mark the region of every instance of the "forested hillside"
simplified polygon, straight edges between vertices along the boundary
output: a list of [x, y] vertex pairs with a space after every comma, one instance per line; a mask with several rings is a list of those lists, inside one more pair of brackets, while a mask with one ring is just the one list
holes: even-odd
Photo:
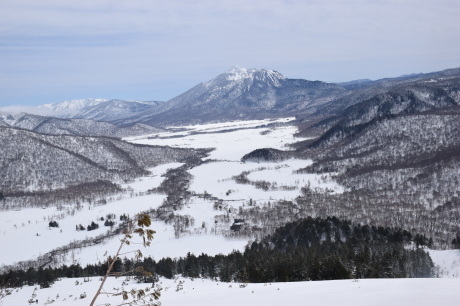
[[118, 126], [109, 122], [90, 120], [92, 119], [64, 119], [26, 114], [12, 115], [8, 115], [0, 113], [0, 126], [24, 129], [43, 134], [58, 135], [93, 136], [123, 137], [150, 134], [163, 131], [163, 129], [140, 123], [136, 123], [123, 126]]
[[105, 180], [113, 181], [128, 180], [147, 173], [146, 168], [169, 162], [191, 160], [205, 156], [205, 151], [156, 146], [138, 145], [111, 138], [96, 137], [55, 136], [40, 134], [18, 129], [0, 127], [0, 141], [8, 146], [2, 146], [0, 157], [0, 189], [6, 197], [9, 193], [40, 191], [51, 191], [55, 189], [64, 188], [83, 183], [94, 182]]

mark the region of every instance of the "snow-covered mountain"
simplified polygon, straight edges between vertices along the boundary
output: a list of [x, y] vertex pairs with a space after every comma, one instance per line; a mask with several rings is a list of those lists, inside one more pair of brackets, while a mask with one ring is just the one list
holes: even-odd
[[139, 117], [132, 117], [127, 122], [139, 121], [147, 123], [168, 123], [216, 121], [255, 118], [262, 118], [293, 114], [300, 110], [307, 111], [344, 94], [348, 91], [341, 86], [318, 81], [310, 81], [299, 79], [288, 79], [278, 72], [266, 69], [250, 69], [238, 67], [234, 67], [228, 71], [206, 82], [199, 84], [182, 94], [154, 108], [147, 110]]
[[299, 79], [288, 79], [277, 71], [266, 69], [253, 69], [234, 67], [228, 71], [219, 75], [207, 82], [201, 83], [182, 94], [166, 102], [150, 101], [136, 101], [97, 99], [92, 98], [66, 101], [52, 104], [45, 104], [23, 111], [30, 114], [68, 119], [72, 118], [87, 119], [110, 122], [119, 125], [127, 125], [140, 122], [152, 125], [234, 120], [239, 119], [258, 119], [296, 115], [300, 112], [312, 113], [321, 105], [348, 93], [348, 90], [340, 85], [318, 81], [310, 81]]
[[89, 99], [82, 99], [66, 101], [52, 104], [45, 104], [38, 106], [34, 109], [30, 110], [31, 113], [46, 116], [61, 118], [73, 118], [90, 119], [110, 122], [123, 119], [129, 117], [139, 115], [143, 112], [160, 104], [162, 102], [154, 101], [130, 101], [114, 99], [112, 100], [87, 98]]
[[107, 121], [111, 122], [122, 119], [132, 116], [137, 116], [161, 103], [157, 101], [136, 101], [114, 100], [108, 100], [92, 106], [84, 108], [80, 112], [75, 118], [80, 118], [91, 119], [101, 121]]
[[[286, 149], [285, 145], [294, 141], [295, 126], [267, 126], [268, 121], [256, 123], [249, 130], [247, 122], [209, 125], [207, 134], [204, 125], [189, 132], [186, 126], [157, 136], [131, 138], [134, 144], [103, 138], [45, 136], [15, 129], [2, 129], [4, 147], [0, 155], [4, 160], [3, 172], [2, 205], [7, 208], [0, 215], [2, 227], [1, 244], [7, 246], [0, 253], [0, 262], [21, 269], [54, 266], [95, 264], [120, 246], [112, 228], [104, 223], [110, 217], [121, 225], [120, 216], [149, 210], [155, 218], [151, 227], [157, 231], [151, 248], [142, 249], [143, 253], [158, 262], [163, 258], [185, 256], [225, 254], [234, 249], [244, 251], [251, 233], [271, 233], [288, 221], [313, 215], [318, 217], [328, 215], [350, 216], [367, 233], [386, 232], [384, 227], [398, 224], [433, 238], [434, 244], [449, 248], [452, 235], [458, 234], [457, 202], [452, 201], [439, 209], [431, 206], [401, 205], [400, 198], [373, 197], [371, 192], [361, 193], [342, 189], [327, 173], [309, 174], [294, 171], [311, 163], [307, 160], [263, 161], [241, 163], [240, 156], [256, 148], [271, 147], [277, 150]], [[315, 290], [324, 284], [339, 285], [338, 281], [305, 282], [252, 284], [220, 283], [194, 278], [183, 283], [162, 278], [162, 302], [178, 305], [185, 303], [175, 297], [195, 296], [195, 304], [202, 302], [206, 294], [216, 296], [212, 303], [219, 303], [223, 290], [240, 290], [237, 299], [243, 304], [258, 304], [262, 292], [279, 301], [269, 305], [280, 305], [288, 299], [294, 305], [305, 296], [290, 293]], [[60, 305], [87, 305], [99, 283], [99, 278], [62, 278], [48, 288], [39, 289], [39, 283], [15, 289], [4, 301], [4, 305], [21, 305], [33, 297], [41, 303], [48, 304], [52, 301]], [[439, 301], [447, 292], [454, 292], [454, 298], [441, 300], [449, 305], [459, 295], [453, 288], [459, 284], [457, 280], [433, 280], [372, 280], [376, 293], [383, 285], [393, 288], [404, 286], [443, 288], [447, 286], [449, 290], [422, 290], [426, 299]], [[434, 262], [448, 268], [441, 276], [458, 276], [458, 250], [442, 250]], [[343, 280], [342, 292], [369, 290], [370, 280]], [[131, 287], [139, 288], [141, 284], [122, 278], [109, 278], [110, 288]], [[207, 147], [211, 145], [217, 148], [204, 158], [205, 151], [194, 151], [200, 156], [191, 160], [192, 152], [173, 147]], [[406, 289], [399, 290], [394, 300], [384, 299], [386, 303], [411, 301], [413, 294], [401, 299]], [[32, 191], [60, 187], [63, 184], [71, 187], [46, 193]], [[133, 180], [144, 168], [162, 164], [149, 169], [151, 173]], [[23, 194], [9, 192], [5, 187], [28, 191]], [[340, 232], [331, 231], [334, 241], [341, 241]], [[413, 244], [407, 246], [413, 253], [422, 251]], [[432, 230], [427, 223], [444, 236], [431, 236]], [[410, 190], [416, 190], [417, 180], [411, 180]], [[403, 269], [389, 261], [388, 269]], [[86, 226], [93, 223], [101, 226], [90, 230]], [[49, 225], [52, 220], [58, 222], [58, 229]], [[85, 230], [76, 230], [78, 224], [85, 226]], [[17, 270], [10, 275], [25, 275]], [[112, 184], [122, 180], [126, 180], [119, 186]], [[157, 144], [171, 147], [146, 146]], [[331, 300], [324, 303], [332, 305], [336, 302]], [[260, 297], [248, 300], [248, 295]], [[3, 265], [4, 273], [10, 268]], [[228, 132], [232, 125], [236, 130]], [[110, 181], [94, 181], [98, 178]], [[436, 194], [430, 191], [426, 197]]]
[[57, 103], [53, 103], [45, 104], [37, 106], [37, 110], [42, 114], [46, 114], [51, 116], [65, 118], [71, 118], [78, 115], [81, 111], [92, 107], [109, 100], [105, 99], [100, 99], [89, 98], [83, 99], [70, 100]]
[[61, 135], [98, 136], [123, 137], [147, 134], [161, 131], [161, 129], [147, 124], [134, 122], [129, 124], [125, 124], [117, 125], [112, 122], [132, 116], [138, 116], [148, 109], [152, 108], [161, 103], [156, 101], [133, 101], [98, 99], [89, 98], [87, 99], [72, 100], [53, 104], [45, 104], [34, 107], [29, 107], [21, 108], [13, 112], [0, 112], [0, 126], [24, 129], [44, 134]]
[[136, 101], [97, 99], [86, 99], [66, 101], [60, 103], [39, 105], [39, 107], [23, 109], [22, 112], [51, 117], [89, 119], [114, 123], [121, 126], [131, 125], [135, 123], [146, 123], [150, 125], [171, 125], [246, 119], [257, 119], [292, 116], [305, 117], [326, 117], [339, 114], [347, 107], [398, 87], [448, 78], [459, 74], [459, 68], [424, 74], [416, 74], [394, 78], [389, 78], [373, 81], [365, 79], [335, 84], [308, 80], [287, 78], [277, 71], [266, 69], [253, 69], [234, 67], [228, 71], [219, 75], [207, 82], [201, 83], [167, 102], [149, 101]]

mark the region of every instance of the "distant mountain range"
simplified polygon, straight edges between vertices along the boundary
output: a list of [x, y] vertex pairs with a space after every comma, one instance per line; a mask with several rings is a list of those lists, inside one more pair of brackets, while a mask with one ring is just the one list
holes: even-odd
[[66, 118], [93, 119], [92, 120], [111, 122], [125, 118], [130, 116], [139, 115], [143, 112], [162, 103], [158, 101], [129, 101], [114, 99], [115, 100], [97, 99], [93, 99], [84, 99], [68, 101], [52, 104], [47, 104], [41, 105], [36, 108], [38, 114], [49, 116], [51, 117]]
[[142, 135], [164, 131], [163, 129], [141, 123], [135, 123], [128, 125], [121, 126], [108, 122], [85, 119], [67, 119], [27, 114], [23, 114], [13, 115], [0, 113], [0, 127], [9, 127], [23, 129], [43, 134], [58, 135], [94, 136], [102, 136], [115, 137], [119, 138], [124, 137]]
[[[201, 83], [182, 94], [166, 102], [152, 101], [136, 101], [93, 99], [74, 100], [53, 104], [46, 104], [33, 108], [28, 112], [36, 115], [16, 115], [0, 114], [0, 125], [18, 127], [51, 134], [60, 134], [67, 133], [79, 135], [92, 131], [92, 135], [109, 135], [120, 137], [145, 133], [156, 132], [159, 126], [248, 119], [257, 119], [274, 117], [295, 116], [299, 118], [322, 118], [337, 115], [349, 107], [378, 95], [404, 86], [437, 82], [460, 74], [460, 68], [424, 74], [412, 74], [394, 78], [387, 78], [375, 81], [366, 79], [334, 84], [325, 82], [286, 78], [278, 72], [266, 69], [251, 69], [234, 67], [228, 71], [219, 75], [207, 82]], [[61, 121], [57, 119], [45, 119], [48, 117], [64, 119], [68, 121]], [[123, 127], [124, 131], [116, 130]], [[81, 121], [83, 119], [95, 122]], [[84, 126], [92, 128], [85, 130]]]

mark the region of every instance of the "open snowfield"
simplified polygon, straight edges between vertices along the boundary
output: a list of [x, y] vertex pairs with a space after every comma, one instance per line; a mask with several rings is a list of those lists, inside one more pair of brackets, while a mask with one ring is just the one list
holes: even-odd
[[[154, 194], [130, 198], [130, 195], [121, 195], [120, 199], [109, 202], [105, 205], [95, 206], [85, 202], [80, 209], [70, 206], [63, 206], [61, 210], [55, 207], [51, 207], [43, 209], [35, 208], [23, 209], [19, 211], [5, 211], [0, 213], [0, 242], [7, 247], [0, 252], [0, 262], [6, 266], [15, 262], [34, 258], [60, 246], [65, 245], [74, 240], [82, 240], [88, 237], [94, 237], [107, 231], [110, 227], [105, 227], [101, 221], [99, 229], [91, 231], [76, 231], [76, 226], [81, 224], [85, 227], [110, 213], [118, 215], [133, 214], [157, 207], [162, 203], [165, 195]], [[176, 163], [160, 166], [150, 169], [155, 176], [140, 178], [131, 184], [134, 192], [144, 192], [151, 188], [156, 187], [161, 183], [162, 179], [161, 175], [169, 168], [181, 165]], [[59, 222], [59, 228], [51, 228], [47, 225], [53, 220]], [[94, 256], [89, 258], [93, 262], [104, 259], [94, 252]], [[82, 263], [86, 262], [82, 257]]]
[[[244, 121], [240, 121], [218, 124], [191, 126], [182, 127], [176, 132], [170, 131], [170, 132], [148, 135], [145, 137], [130, 137], [124, 139], [135, 143], [187, 148], [216, 148], [210, 154], [209, 159], [239, 161], [243, 155], [256, 149], [269, 147], [284, 150], [288, 149], [286, 145], [301, 140], [298, 138], [294, 138], [294, 134], [297, 130], [296, 126], [288, 125], [273, 127], [259, 128], [267, 124], [286, 121], [291, 121], [292, 118], [272, 120], [253, 120], [248, 123]], [[192, 134], [198, 132], [203, 134]]]
[[[253, 121], [182, 127], [160, 134], [126, 139], [136, 143], [191, 148], [215, 148], [208, 158], [209, 162], [188, 170], [193, 177], [188, 190], [200, 194], [206, 194], [218, 198], [225, 204], [231, 219], [240, 207], [244, 208], [250, 203], [257, 205], [278, 200], [292, 200], [300, 194], [300, 189], [306, 185], [331, 192], [343, 192], [343, 188], [326, 175], [294, 174], [295, 170], [309, 165], [311, 161], [294, 159], [278, 162], [240, 162], [242, 156], [256, 149], [268, 147], [284, 150], [289, 149], [286, 145], [299, 140], [294, 138], [296, 127], [289, 125], [270, 127], [264, 125], [275, 122], [268, 120]], [[435, 251], [430, 249], [430, 254], [438, 268], [440, 279], [407, 279], [311, 282], [260, 284], [250, 284], [245, 288], [240, 288], [239, 284], [218, 283], [208, 280], [184, 280], [183, 289], [177, 292], [178, 281], [161, 279], [162, 293], [161, 301], [163, 305], [344, 305], [459, 305], [460, 295], [460, 250]], [[0, 212], [0, 265], [9, 265], [19, 261], [32, 259], [70, 243], [106, 233], [109, 229], [99, 219], [110, 213], [118, 217], [123, 214], [131, 215], [160, 206], [165, 198], [164, 194], [144, 194], [149, 190], [160, 185], [168, 169], [180, 167], [182, 163], [170, 163], [149, 169], [152, 174], [121, 186], [128, 191], [111, 199], [104, 206], [82, 203], [80, 209], [67, 205], [60, 208], [30, 209]], [[157, 260], [163, 257], [179, 257], [191, 252], [197, 255], [204, 253], [211, 255], [245, 249], [248, 239], [227, 239], [215, 233], [216, 216], [223, 213], [215, 208], [215, 201], [194, 195], [177, 214], [193, 218], [194, 223], [184, 235], [176, 237], [173, 225], [155, 220], [152, 227], [156, 232], [151, 248], [141, 250], [145, 256], [151, 256]], [[79, 279], [79, 285], [75, 285], [76, 279], [64, 279], [48, 289], [40, 289], [35, 292], [39, 305], [47, 305], [53, 300], [54, 305], [88, 305], [98, 285], [98, 278], [91, 278], [90, 283]], [[62, 264], [79, 263], [83, 265], [105, 260], [103, 253], [113, 254], [119, 245], [119, 240], [115, 237], [93, 246], [74, 250], [62, 257]], [[14, 291], [12, 295], [0, 301], [0, 305], [29, 305], [27, 301], [31, 298], [34, 287], [25, 287]], [[250, 184], [236, 184], [234, 177], [248, 170], [247, 178], [251, 181], [268, 181], [271, 188], [265, 191]], [[82, 224], [86, 228], [93, 220], [99, 224], [99, 228], [93, 231], [76, 231], [76, 225]], [[120, 298], [101, 298], [97, 304], [102, 305], [107, 302], [118, 305]], [[120, 287], [122, 279], [110, 279], [108, 288]], [[48, 223], [53, 220], [59, 222], [59, 228], [49, 228]], [[133, 246], [125, 248], [125, 252], [139, 248]], [[85, 292], [88, 296], [80, 300], [80, 294]], [[293, 118], [286, 118], [278, 122], [288, 122]], [[135, 287], [140, 288], [141, 284], [130, 284]]]
[[[245, 287], [241, 288], [239, 283], [225, 283], [199, 279], [182, 279], [172, 280], [161, 278], [158, 286], [162, 288], [160, 300], [163, 306], [223, 306], [246, 305], [257, 306], [313, 305], [376, 306], [431, 306], [435, 305], [452, 306], [457, 305], [460, 298], [460, 279], [364, 279], [356, 281], [350, 280], [257, 284], [249, 284]], [[90, 278], [88, 283], [83, 278], [77, 279], [65, 279], [55, 284], [51, 288], [34, 290], [35, 286], [18, 289], [2, 301], [0, 305], [29, 305], [28, 299], [38, 300], [38, 304], [32, 305], [89, 305], [100, 283], [98, 278]], [[122, 301], [121, 296], [111, 297], [101, 294], [95, 305], [119, 305]], [[118, 279], [111, 278], [106, 284], [105, 289], [110, 292], [113, 288], [120, 288], [122, 278]], [[138, 288], [145, 288], [149, 284], [139, 284], [131, 282], [124, 289]], [[80, 295], [87, 296], [80, 299]]]
[[[206, 192], [223, 200], [247, 202], [251, 199], [258, 201], [269, 201], [281, 199], [288, 200], [292, 200], [300, 194], [300, 188], [310, 183], [311, 187], [323, 189], [330, 188], [337, 191], [341, 191], [342, 187], [326, 178], [323, 180], [320, 175], [308, 174], [294, 174], [293, 171], [305, 167], [311, 163], [310, 161], [292, 159], [287, 161], [272, 163], [242, 163], [238, 161], [226, 161], [204, 164], [195, 168], [190, 171], [194, 178], [190, 189], [198, 193]], [[252, 181], [264, 180], [275, 185], [275, 189], [266, 191], [258, 189], [251, 185], [236, 184], [232, 177], [241, 173], [244, 171], [250, 171], [248, 178]], [[291, 188], [285, 189], [281, 188], [284, 186]]]
[[[95, 237], [109, 230], [109, 227], [102, 226], [104, 222], [99, 221], [100, 228], [92, 231], [76, 231], [76, 226], [81, 224], [85, 227], [110, 213], [119, 216], [123, 214], [131, 215], [160, 206], [166, 195], [158, 194], [131, 197], [127, 195], [120, 196], [120, 199], [109, 202], [105, 205], [96, 206], [84, 203], [79, 210], [69, 206], [59, 210], [54, 207], [43, 209], [35, 208], [25, 209], [18, 211], [6, 211], [0, 213], [0, 242], [7, 247], [0, 252], [0, 264], [5, 265], [10, 265], [16, 262], [33, 259], [50, 251], [73, 241], [83, 240], [90, 237]], [[152, 227], [156, 232], [152, 247], [142, 251], [147, 256], [151, 256], [157, 259], [164, 257], [177, 257], [184, 256], [188, 251], [197, 254], [206, 253], [211, 255], [230, 252], [235, 249], [243, 250], [247, 243], [245, 239], [224, 239], [223, 237], [201, 231], [195, 235], [187, 236], [180, 239], [175, 239], [173, 225], [158, 221], [153, 221]], [[119, 245], [118, 239], [114, 238], [97, 245], [80, 249], [76, 249], [68, 253], [62, 263], [70, 264], [77, 263], [84, 265], [105, 260], [103, 253], [111, 254]], [[122, 187], [131, 187], [134, 193], [140, 193], [159, 186], [163, 179], [162, 175], [170, 168], [179, 167], [180, 163], [163, 165], [150, 169], [153, 175], [140, 178]], [[213, 208], [211, 204], [206, 205], [206, 209], [188, 209], [180, 214], [192, 214], [198, 219], [196, 227], [201, 229], [202, 222], [213, 223]], [[59, 228], [50, 228], [48, 225], [51, 220], [56, 220], [59, 224]], [[137, 249], [137, 246], [124, 247], [126, 252]], [[192, 202], [188, 207], [197, 208], [203, 205], [196, 205]]]

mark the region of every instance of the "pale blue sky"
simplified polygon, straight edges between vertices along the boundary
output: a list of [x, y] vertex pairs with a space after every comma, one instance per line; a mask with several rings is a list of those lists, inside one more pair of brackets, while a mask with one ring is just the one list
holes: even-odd
[[386, 1], [344, 0], [313, 1], [279, 0], [176, 1], [106, 0], [0, 0], [0, 107], [12, 105], [34, 105], [81, 98], [112, 98], [146, 100], [168, 100], [201, 82], [206, 81], [236, 65], [251, 68], [264, 68], [277, 70], [286, 77], [334, 82], [365, 78], [374, 79], [418, 72], [429, 72], [460, 66], [460, 41], [458, 31], [460, 27], [460, 0], [390, 0]]

